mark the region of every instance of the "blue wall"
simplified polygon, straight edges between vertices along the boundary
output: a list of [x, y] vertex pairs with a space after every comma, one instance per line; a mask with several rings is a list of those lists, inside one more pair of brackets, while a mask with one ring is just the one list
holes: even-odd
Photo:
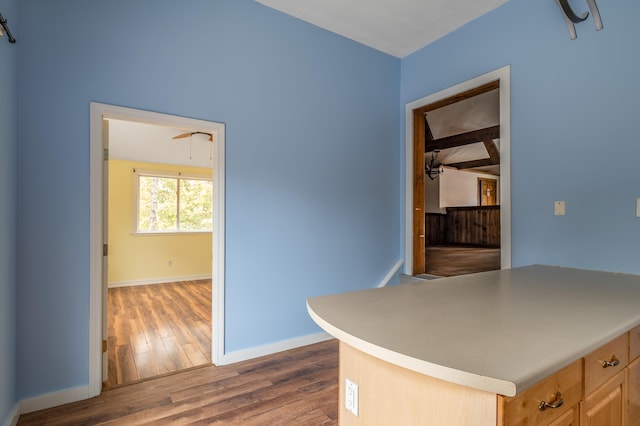
[[[6, 33], [0, 40], [0, 63], [2, 67], [2, 78], [0, 78], [0, 248], [0, 424], [5, 424], [16, 405], [16, 304], [16, 266], [17, 180], [18, 119], [17, 74], [18, 67], [17, 44], [9, 44]], [[7, 21], [13, 36], [18, 38], [17, 0], [0, 0], [0, 12]]]
[[88, 384], [89, 290], [89, 103], [93, 101], [221, 122], [227, 124], [226, 191], [226, 351], [231, 352], [319, 332], [306, 313], [305, 300], [309, 296], [375, 287], [400, 258], [400, 177], [399, 126], [400, 60], [376, 51], [247, 0], [143, 0], [132, 2], [128, 0], [25, 0], [20, 3], [21, 44], [19, 61], [20, 79], [19, 245], [18, 332], [18, 398], [23, 398]]
[[[634, 0], [598, 1], [605, 29], [596, 33], [591, 19], [576, 26], [578, 39], [571, 41], [559, 8], [554, 1], [513, 0], [402, 60], [401, 97], [403, 104], [506, 65], [511, 65], [512, 266], [538, 263], [640, 274], [640, 219], [635, 217], [635, 204], [640, 192], [638, 124], [640, 91], [640, 32], [637, 21], [640, 11], [640, 2]], [[553, 215], [553, 200], [566, 200], [567, 215], [559, 218]], [[574, 2], [575, 10], [587, 10], [586, 2]]]
[[[226, 345], [229, 352], [318, 332], [306, 314], [304, 301], [308, 296], [367, 288], [377, 284], [401, 256], [403, 221], [404, 104], [510, 63], [511, 67], [512, 232], [513, 266], [542, 263], [640, 274], [640, 219], [634, 217], [640, 182], [637, 166], [640, 150], [636, 129], [640, 91], [639, 29], [634, 21], [640, 10], [637, 0], [599, 1], [605, 29], [596, 33], [590, 20], [577, 26], [579, 39], [571, 41], [556, 3], [514, 0], [400, 61], [247, 0], [202, 0], [172, 1], [24, 0], [20, 2], [19, 74], [20, 108], [18, 262], [17, 319], [18, 399], [88, 384], [89, 257], [89, 101], [94, 101], [227, 123], [227, 230]], [[16, 336], [13, 322], [15, 211], [5, 206], [15, 200], [15, 79], [2, 79], [2, 93], [12, 93], [0, 100], [0, 174], [0, 233], [0, 312], [8, 318], [0, 327], [0, 346], [4, 349]], [[0, 420], [15, 400], [10, 372], [16, 359], [11, 351], [0, 354], [0, 401], [9, 400], [8, 406], [0, 405]], [[16, 62], [7, 44], [0, 46], [4, 73]], [[553, 217], [553, 200], [567, 201], [567, 216]], [[16, 0], [0, 0], [4, 14], [16, 8]]]

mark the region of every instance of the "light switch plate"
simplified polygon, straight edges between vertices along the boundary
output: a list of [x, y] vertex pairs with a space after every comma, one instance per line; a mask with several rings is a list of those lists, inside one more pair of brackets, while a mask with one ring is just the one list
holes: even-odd
[[555, 201], [554, 204], [554, 214], [557, 216], [563, 216], [566, 214], [566, 210], [565, 201]]
[[636, 217], [639, 217], [640, 219], [640, 199], [639, 197], [636, 201]]

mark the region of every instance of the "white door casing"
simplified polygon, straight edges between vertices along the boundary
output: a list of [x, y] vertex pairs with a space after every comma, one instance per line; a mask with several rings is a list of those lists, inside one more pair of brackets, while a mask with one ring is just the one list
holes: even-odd
[[413, 266], [413, 129], [413, 110], [497, 80], [500, 81], [500, 190], [501, 253], [501, 269], [511, 269], [511, 178], [510, 147], [511, 143], [510, 130], [510, 65], [506, 66], [411, 102], [405, 105], [406, 126], [405, 131], [405, 251], [404, 273], [412, 276]]
[[[109, 166], [108, 157], [109, 129], [109, 121], [103, 118], [102, 123], [102, 139], [103, 159], [102, 164], [103, 170], [102, 179], [102, 187], [103, 191], [102, 196], [103, 221], [102, 226], [102, 240], [105, 247], [108, 247], [108, 220], [107, 216], [108, 208], [108, 197]], [[102, 382], [108, 377], [108, 351], [104, 349], [108, 346], [103, 343], [108, 341], [108, 256], [103, 249], [102, 266], [102, 337], [103, 341], [102, 350]]]
[[225, 234], [225, 124], [219, 123], [91, 102], [90, 107], [90, 296], [89, 375], [88, 398], [99, 395], [101, 391], [103, 379], [103, 359], [102, 350], [103, 328], [106, 320], [103, 316], [104, 291], [107, 285], [104, 281], [103, 270], [106, 266], [103, 256], [105, 210], [104, 191], [106, 187], [103, 163], [104, 149], [103, 119], [116, 119], [165, 126], [190, 129], [213, 134], [212, 160], [213, 180], [212, 280], [212, 363], [221, 364], [224, 354], [224, 340]]

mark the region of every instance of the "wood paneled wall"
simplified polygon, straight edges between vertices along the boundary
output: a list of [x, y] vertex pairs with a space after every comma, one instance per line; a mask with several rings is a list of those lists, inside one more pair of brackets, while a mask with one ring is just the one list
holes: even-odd
[[470, 245], [490, 247], [500, 247], [500, 206], [482, 206], [480, 207], [449, 207], [446, 214], [426, 213], [426, 227], [427, 245], [450, 244]]

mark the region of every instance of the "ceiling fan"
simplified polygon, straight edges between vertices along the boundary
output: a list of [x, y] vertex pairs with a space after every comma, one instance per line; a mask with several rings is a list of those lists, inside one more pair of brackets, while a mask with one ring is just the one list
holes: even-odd
[[190, 137], [197, 134], [208, 135], [208, 138], [209, 142], [213, 142], [213, 135], [214, 134], [205, 132], [196, 131], [194, 132], [188, 132], [174, 136], [172, 139], [180, 139]]

